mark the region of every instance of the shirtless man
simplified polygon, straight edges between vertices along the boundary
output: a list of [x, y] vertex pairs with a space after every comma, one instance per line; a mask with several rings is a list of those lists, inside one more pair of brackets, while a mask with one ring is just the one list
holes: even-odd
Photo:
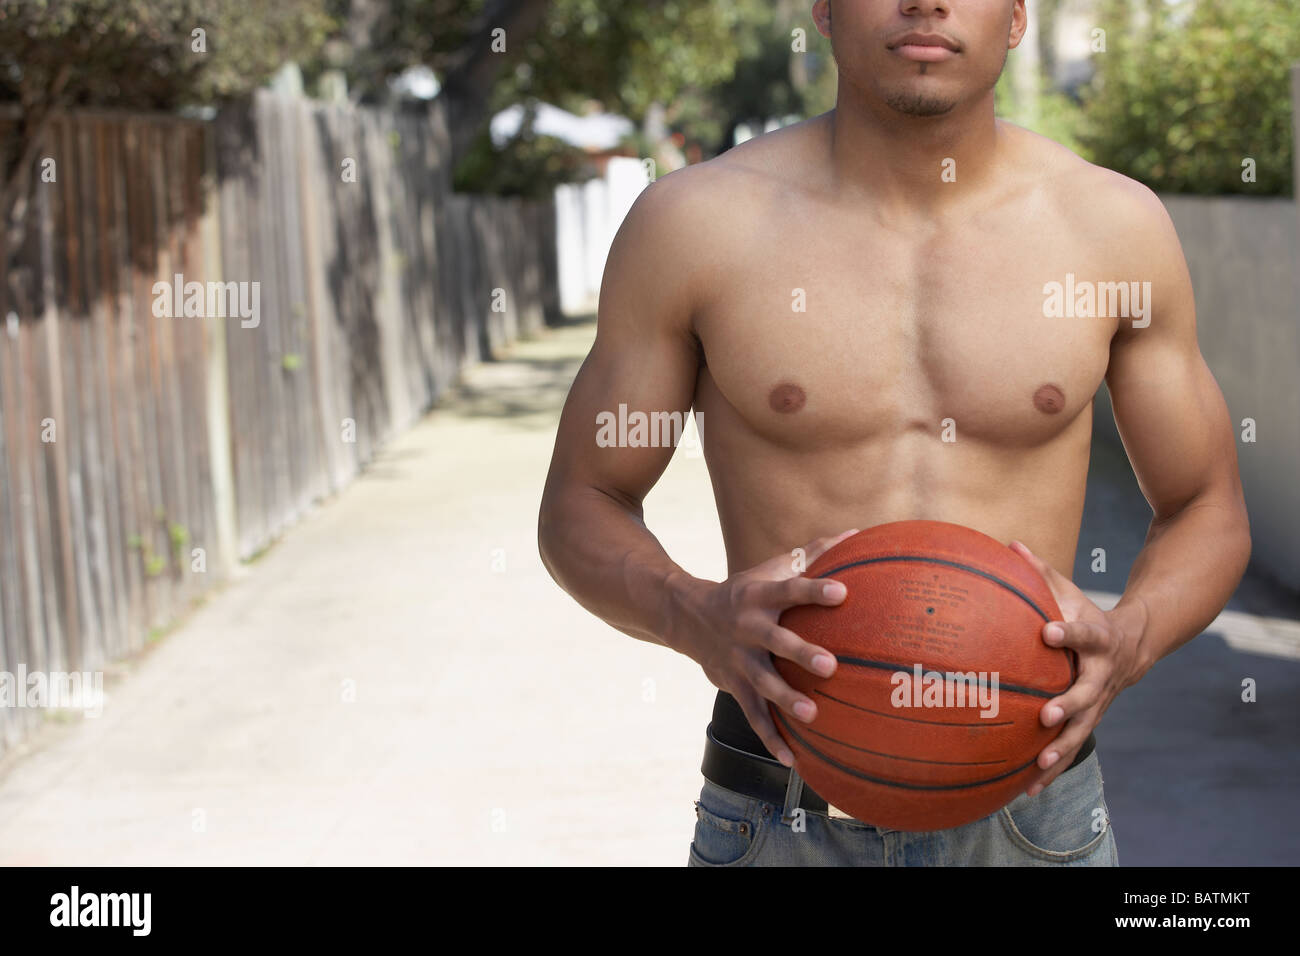
[[[1229, 599], [1248, 562], [1250, 539], [1228, 409], [1197, 345], [1192, 287], [1175, 231], [1161, 201], [1143, 185], [1088, 163], [1054, 142], [994, 118], [993, 85], [1027, 25], [1024, 0], [817, 0], [812, 9], [817, 29], [830, 39], [840, 74], [836, 109], [664, 177], [641, 193], [613, 242], [601, 292], [596, 340], [567, 397], [541, 509], [538, 541], [547, 570], [583, 606], [631, 637], [662, 644], [695, 660], [719, 691], [706, 758], [690, 864], [1115, 864], [1117, 855], [1105, 812], [1092, 731], [1116, 695], [1208, 625]], [[790, 553], [803, 546], [809, 563], [851, 530], [920, 517], [968, 525], [1016, 548], [1049, 580], [1065, 620], [1044, 625], [1043, 640], [1078, 652], [1077, 684], [1041, 708], [1043, 725], [1065, 727], [1039, 757], [1037, 782], [996, 815], [953, 830], [909, 834], [842, 817], [806, 788], [785, 787], [793, 760], [766, 709], [769, 701], [795, 721], [812, 722], [817, 705], [778, 677], [773, 654], [825, 677], [835, 660], [776, 623], [787, 606], [842, 602], [845, 588], [797, 575]], [[597, 416], [623, 405], [644, 412], [698, 413], [731, 575], [721, 583], [693, 577], [675, 564], [643, 523], [641, 503], [672, 457], [672, 447], [603, 447], [595, 440]], [[1084, 502], [1094, 395], [1106, 380], [1116, 423], [1154, 519], [1116, 608], [1101, 611], [1070, 580]], [[1062, 305], [1061, 291], [1114, 282], [1137, 283], [1127, 311], [1115, 297]]]

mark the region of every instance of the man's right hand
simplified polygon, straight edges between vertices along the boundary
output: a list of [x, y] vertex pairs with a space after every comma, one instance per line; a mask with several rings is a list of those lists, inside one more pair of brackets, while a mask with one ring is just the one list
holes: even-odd
[[[771, 753], [786, 766], [793, 766], [793, 756], [777, 730], [767, 707], [768, 700], [793, 718], [810, 724], [816, 717], [816, 703], [786, 683], [774, 666], [773, 656], [790, 660], [819, 677], [829, 677], [836, 668], [835, 655], [779, 625], [780, 615], [789, 607], [801, 605], [838, 606], [848, 594], [843, 583], [809, 578], [796, 571], [790, 555], [785, 553], [717, 583], [696, 581], [677, 593], [669, 645], [699, 663], [712, 684], [736, 698], [755, 733]], [[839, 542], [858, 532], [855, 528], [836, 537], [819, 538], [805, 546], [806, 567]]]

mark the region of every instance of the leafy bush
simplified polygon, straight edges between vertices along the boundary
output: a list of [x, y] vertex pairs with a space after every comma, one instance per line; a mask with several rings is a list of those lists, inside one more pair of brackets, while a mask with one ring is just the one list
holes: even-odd
[[[325, 13], [320, 0], [278, 0], [273, 4], [251, 6], [242, 0], [0, 0], [0, 100], [18, 101], [28, 108], [50, 99], [69, 106], [100, 106], [127, 109], [167, 109], [240, 95], [264, 82], [284, 61], [307, 55], [321, 44], [335, 24]], [[204, 53], [195, 50], [194, 30], [203, 30]]]
[[[1101, 21], [1107, 35], [1107, 52], [1094, 54], [1099, 71], [1085, 91], [1079, 138], [1089, 159], [1139, 180], [1158, 191], [1181, 193], [1275, 195], [1293, 192], [1290, 68], [1300, 57], [1300, 5], [1294, 0], [1182, 0], [1145, 6], [1146, 24], [1133, 25], [1134, 5], [1126, 0], [1106, 0]], [[1255, 160], [1257, 182], [1243, 182], [1243, 160]]]

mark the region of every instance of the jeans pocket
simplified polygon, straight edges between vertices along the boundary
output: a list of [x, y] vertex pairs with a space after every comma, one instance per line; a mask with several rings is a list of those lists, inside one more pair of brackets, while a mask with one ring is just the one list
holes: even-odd
[[1037, 796], [1032, 798], [1022, 794], [998, 812], [1009, 842], [1032, 860], [1056, 863], [1072, 863], [1086, 858], [1104, 844], [1109, 832], [1109, 813], [1104, 798], [1099, 764], [1095, 752], [1081, 764], [1062, 774]]
[[747, 796], [728, 790], [706, 781], [695, 807], [697, 820], [690, 850], [689, 865], [704, 867], [727, 866], [742, 866], [754, 858], [765, 834], [765, 823], [770, 814], [764, 814], [762, 803]]

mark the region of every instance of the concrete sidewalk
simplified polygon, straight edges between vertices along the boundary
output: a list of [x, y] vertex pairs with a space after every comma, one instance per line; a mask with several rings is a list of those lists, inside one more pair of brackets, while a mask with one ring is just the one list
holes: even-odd
[[[465, 388], [387, 449], [359, 480], [312, 515], [110, 685], [102, 718], [49, 726], [0, 780], [0, 864], [662, 864], [683, 866], [693, 828], [703, 736], [715, 692], [693, 661], [614, 631], [581, 609], [549, 579], [536, 553], [535, 520], [560, 406], [595, 328], [575, 322], [468, 374]], [[1117, 701], [1098, 733], [1122, 864], [1298, 862], [1295, 789], [1300, 772], [1294, 708], [1300, 663], [1248, 653], [1206, 634]], [[720, 579], [726, 566], [704, 460], [678, 453], [646, 504], [647, 522], [676, 560], [694, 573]], [[1102, 544], [1112, 553], [1110, 575], [1075, 574], [1082, 587], [1118, 591], [1149, 518], [1121, 454], [1097, 450], [1080, 552]], [[1260, 704], [1238, 702], [1241, 676], [1260, 677]], [[1238, 605], [1239, 621], [1261, 611]]]
[[[617, 633], [587, 613], [551, 582], [536, 552], [537, 511], [560, 406], [595, 331], [588, 322], [561, 329], [469, 374], [466, 388], [389, 447], [358, 481], [318, 510], [106, 689], [104, 714], [69, 727], [48, 727], [0, 781], [0, 864], [684, 864], [693, 827], [704, 729], [711, 711], [712, 687], [690, 659]], [[646, 505], [651, 524], [674, 556], [696, 574], [721, 575], [725, 565], [704, 459], [677, 456]]]

